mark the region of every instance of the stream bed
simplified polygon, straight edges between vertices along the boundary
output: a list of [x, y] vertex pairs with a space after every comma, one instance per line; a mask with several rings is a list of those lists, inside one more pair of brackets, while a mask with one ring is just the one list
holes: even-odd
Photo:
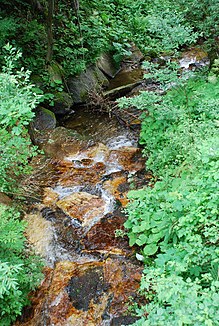
[[145, 173], [145, 162], [137, 145], [137, 136], [131, 131], [120, 125], [116, 119], [100, 113], [87, 111], [81, 107], [67, 120], [51, 132], [49, 137], [41, 146], [49, 158], [37, 158], [34, 164], [34, 172], [32, 176], [32, 183], [38, 184], [38, 192], [40, 200], [30, 202], [29, 211], [25, 218], [29, 222], [26, 234], [38, 254], [42, 255], [46, 261], [45, 278], [38, 290], [33, 294], [31, 307], [26, 308], [22, 317], [15, 325], [31, 326], [54, 325], [61, 326], [73, 325], [77, 326], [84, 325], [129, 325], [136, 320], [127, 310], [130, 303], [137, 300], [136, 294], [141, 276], [142, 266], [135, 258], [134, 249], [129, 247], [127, 237], [117, 237], [115, 232], [122, 232], [125, 219], [124, 208], [128, 202], [127, 193], [133, 183], [137, 188], [149, 182], [151, 177]]

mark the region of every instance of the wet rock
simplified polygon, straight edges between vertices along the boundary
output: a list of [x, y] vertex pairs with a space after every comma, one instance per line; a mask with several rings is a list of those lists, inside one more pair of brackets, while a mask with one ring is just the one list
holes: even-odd
[[126, 315], [124, 316], [116, 317], [112, 319], [110, 326], [117, 326], [126, 325], [130, 325], [137, 321], [140, 318], [138, 317]]
[[109, 155], [109, 150], [107, 146], [101, 143], [99, 143], [95, 145], [88, 148], [89, 149], [85, 152], [83, 153], [88, 156], [87, 157], [91, 158], [95, 158], [96, 161], [101, 162], [106, 161]]
[[90, 269], [84, 275], [72, 277], [67, 287], [67, 289], [70, 299], [72, 302], [74, 307], [78, 310], [88, 311], [91, 302], [100, 303], [100, 298], [106, 287], [104, 284], [104, 279], [103, 270], [102, 266]]
[[106, 171], [106, 167], [103, 162], [106, 160], [109, 155], [109, 149], [104, 145], [100, 143], [96, 145], [88, 147], [83, 148], [82, 144], [78, 143], [79, 146], [76, 147], [77, 150], [75, 154], [65, 157], [64, 160], [57, 162], [57, 170], [59, 174], [59, 184], [63, 186], [84, 185], [95, 184], [99, 182], [102, 176]]
[[179, 61], [180, 65], [181, 68], [193, 70], [197, 68], [199, 68], [210, 65], [210, 59], [208, 58], [208, 54], [200, 47], [193, 47], [187, 51], [182, 53], [182, 57]]
[[105, 204], [104, 200], [100, 198], [97, 196], [84, 192], [77, 192], [79, 193], [74, 193], [60, 200], [56, 203], [59, 208], [63, 210], [64, 213], [73, 218], [75, 218], [82, 222], [82, 226], [88, 226], [90, 225], [102, 215], [104, 214]]
[[41, 255], [42, 257], [46, 258], [50, 255], [51, 251], [51, 244], [53, 239], [53, 235], [52, 226], [51, 222], [43, 218], [41, 214], [39, 213], [35, 213], [37, 214], [27, 214], [24, 219], [27, 221], [27, 226], [25, 230], [25, 233], [28, 240], [34, 247], [36, 253]]
[[43, 204], [46, 206], [50, 206], [48, 207], [54, 208], [59, 197], [59, 195], [54, 191], [53, 190], [53, 189], [47, 187], [47, 188], [44, 189], [43, 200]]
[[39, 289], [32, 298], [33, 307], [30, 315], [25, 317], [25, 312], [22, 321], [16, 323], [16, 326], [36, 326], [47, 325], [66, 326], [73, 325], [82, 326], [86, 325], [91, 326], [101, 326], [106, 322], [110, 323], [125, 319], [126, 303], [128, 303], [132, 295], [139, 287], [139, 282], [141, 275], [141, 267], [130, 262], [126, 262], [122, 259], [108, 259], [103, 262], [90, 262], [81, 264], [65, 261], [57, 263], [54, 270], [45, 270], [46, 278]]
[[38, 107], [35, 113], [35, 115], [34, 120], [30, 123], [29, 128], [29, 132], [32, 142], [36, 145], [40, 145], [45, 141], [47, 140], [48, 136], [53, 129], [55, 129], [56, 125], [56, 119], [55, 114], [51, 111], [47, 109], [40, 107]]
[[139, 287], [140, 279], [141, 279], [142, 267], [141, 267], [130, 262], [125, 261], [124, 258], [120, 258], [114, 259], [108, 258], [105, 263], [104, 268], [104, 275], [106, 283], [110, 284], [110, 291], [114, 294], [109, 308], [109, 312], [114, 316], [120, 316], [126, 314], [127, 308], [126, 303], [130, 302], [130, 296], [136, 296], [137, 291]]
[[103, 186], [114, 198], [120, 202], [123, 207], [124, 207], [127, 205], [128, 201], [127, 196], [126, 196], [129, 189], [129, 186], [127, 182], [127, 177], [122, 174], [123, 175], [116, 176], [118, 175], [114, 175], [114, 177], [106, 181], [105, 181]]
[[66, 154], [77, 153], [81, 147], [83, 143], [83, 141], [80, 135], [76, 132], [72, 130], [67, 130], [66, 128], [62, 127], [57, 127], [47, 135], [40, 147], [42, 148], [47, 155], [56, 158], [63, 158]]
[[112, 55], [109, 53], [103, 53], [98, 60], [97, 63], [98, 68], [106, 75], [111, 78], [114, 78], [116, 74], [118, 71], [118, 66], [114, 60]]
[[58, 181], [61, 186], [65, 186], [67, 187], [72, 186], [76, 186], [80, 184], [87, 185], [93, 184], [94, 185], [98, 183], [101, 177], [104, 173], [105, 169], [103, 165], [104, 169], [100, 170], [100, 167], [97, 163], [99, 169], [95, 170], [95, 167], [91, 168], [69, 168], [70, 162], [68, 166], [66, 163], [67, 162], [63, 162], [58, 165], [57, 169], [59, 172], [59, 181]]
[[116, 237], [116, 231], [119, 230], [124, 231], [123, 223], [125, 222], [125, 217], [117, 215], [108, 214], [103, 218], [90, 229], [87, 233], [85, 237], [82, 241], [85, 248], [84, 252], [96, 252], [109, 254], [126, 255], [132, 253], [132, 252], [129, 246], [127, 237]]
[[115, 160], [115, 157], [118, 161], [120, 165], [121, 164], [124, 169], [128, 171], [135, 171], [142, 170], [145, 166], [145, 160], [142, 158], [141, 151], [139, 148], [124, 146], [126, 147], [122, 147], [117, 150], [113, 150], [110, 152], [109, 161], [111, 160]]
[[89, 97], [89, 93], [92, 91], [99, 90], [103, 87], [106, 87], [108, 84], [108, 80], [100, 70], [97, 66], [93, 65], [94, 66], [88, 67], [86, 71], [81, 73], [78, 77], [70, 77], [68, 81], [68, 87], [74, 103], [75, 104], [85, 103], [88, 99]]

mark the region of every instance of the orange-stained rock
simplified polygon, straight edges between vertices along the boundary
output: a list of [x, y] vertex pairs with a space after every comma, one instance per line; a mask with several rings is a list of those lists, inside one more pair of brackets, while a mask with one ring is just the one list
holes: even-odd
[[92, 163], [91, 166], [87, 166], [86, 162], [84, 165], [84, 158], [80, 161], [77, 160], [77, 164], [74, 160], [72, 161], [67, 160], [63, 161], [58, 161], [56, 162], [56, 166], [57, 174], [59, 174], [59, 176], [58, 183], [63, 186], [72, 186], [90, 184], [95, 184], [100, 181], [101, 177], [104, 175], [106, 168], [105, 169], [105, 164], [102, 162], [95, 162], [91, 160]]
[[142, 267], [141, 267], [130, 262], [125, 261], [124, 258], [118, 259], [120, 258], [114, 259], [108, 258], [105, 263], [104, 267], [104, 271], [105, 281], [110, 284], [111, 290], [113, 297], [109, 310], [112, 315], [121, 315], [127, 313], [127, 308], [126, 303], [130, 302], [130, 297], [135, 296], [138, 290], [142, 272]]
[[129, 186], [127, 182], [127, 177], [123, 176], [125, 175], [119, 175], [121, 176], [116, 176], [112, 179], [110, 179], [104, 182], [104, 189], [106, 189], [110, 194], [114, 196], [114, 198], [120, 202], [123, 208], [124, 207], [127, 205], [128, 201], [127, 197], [127, 193], [129, 189]]
[[106, 161], [109, 155], [109, 150], [107, 146], [101, 143], [99, 143], [95, 145], [90, 147], [85, 151], [84, 152], [85, 156], [86, 154], [88, 158], [92, 158], [96, 160], [96, 162], [101, 162]]
[[104, 200], [100, 198], [97, 196], [84, 192], [77, 192], [79, 193], [74, 193], [60, 200], [56, 203], [59, 208], [63, 210], [63, 212], [73, 218], [75, 218], [82, 222], [82, 226], [87, 226], [104, 214], [105, 204]]
[[95, 261], [82, 264], [64, 261], [56, 264], [55, 270], [49, 269], [45, 270], [45, 279], [39, 289], [32, 298], [32, 307], [25, 316], [25, 310], [21, 320], [16, 322], [15, 326], [39, 326], [44, 325], [49, 326], [53, 325], [58, 326], [74, 326], [83, 325], [98, 326], [104, 325], [107, 321], [109, 325], [111, 318], [119, 319], [130, 318], [130, 316], [124, 317], [126, 310], [126, 305], [129, 301], [131, 296], [137, 291], [142, 268], [130, 262], [126, 262], [123, 258], [113, 259], [109, 259], [100, 263]]
[[108, 214], [103, 218], [89, 230], [83, 240], [83, 244], [85, 248], [84, 252], [98, 252], [108, 254], [112, 254], [129, 255], [132, 253], [132, 249], [129, 246], [127, 237], [116, 237], [116, 231], [119, 230], [124, 231], [123, 225], [126, 219], [125, 216], [113, 216], [112, 214]]
[[43, 204], [46, 206], [54, 208], [57, 201], [59, 197], [59, 195], [54, 191], [53, 190], [53, 189], [47, 187], [47, 188], [44, 189], [43, 200]]
[[109, 161], [117, 159], [119, 164], [125, 169], [123, 170], [132, 171], [137, 171], [143, 169], [145, 166], [145, 161], [142, 157], [141, 155], [141, 151], [139, 148], [131, 147], [122, 147], [117, 150], [113, 150], [110, 152]]

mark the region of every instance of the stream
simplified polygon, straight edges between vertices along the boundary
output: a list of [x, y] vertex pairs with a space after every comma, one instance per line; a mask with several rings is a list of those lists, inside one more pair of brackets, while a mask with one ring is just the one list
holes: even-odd
[[45, 272], [45, 278], [38, 290], [33, 295], [31, 307], [26, 308], [22, 317], [15, 325], [78, 325], [127, 325], [137, 320], [127, 312], [127, 305], [135, 298], [141, 276], [142, 266], [135, 258], [134, 250], [129, 247], [127, 237], [117, 237], [115, 232], [122, 232], [125, 219], [124, 208], [128, 201], [126, 196], [132, 184], [138, 187], [148, 183], [151, 177], [145, 174], [145, 162], [137, 145], [138, 137], [134, 132], [118, 123], [117, 119], [105, 114], [89, 111], [82, 107], [77, 110], [70, 119], [66, 120], [51, 133], [50, 137], [42, 146], [45, 152], [49, 154], [49, 159], [39, 157], [34, 164], [34, 172], [32, 176], [32, 182], [40, 185], [38, 191], [40, 200], [31, 203], [28, 213], [25, 218], [28, 223], [26, 234], [38, 254], [44, 257], [46, 263]]
[[[145, 161], [138, 146], [138, 134], [132, 130], [119, 123], [115, 117], [79, 106], [69, 118], [61, 122], [59, 126], [47, 133], [39, 133], [40, 148], [47, 154], [36, 157], [32, 164], [34, 173], [24, 181], [30, 198], [28, 205], [28, 212], [25, 217], [28, 224], [26, 235], [36, 252], [45, 259], [44, 279], [37, 291], [32, 294], [30, 307], [26, 307], [21, 317], [14, 325], [19, 326], [111, 326], [130, 325], [138, 318], [132, 316], [128, 308], [132, 304], [144, 301], [137, 294], [140, 282], [143, 266], [135, 257], [135, 249], [129, 247], [127, 236], [119, 237], [124, 231], [123, 225], [126, 218], [124, 209], [128, 202], [127, 194], [130, 189], [136, 189], [149, 184], [152, 176], [145, 171]], [[111, 83], [107, 94], [118, 93], [130, 91], [130, 87], [134, 87], [132, 95], [142, 89], [153, 90], [153, 86], [142, 80], [142, 71], [138, 68], [134, 71], [121, 71]], [[179, 64], [184, 69], [193, 69], [195, 64], [199, 67], [209, 63], [206, 54], [198, 49], [193, 48], [183, 54]], [[123, 116], [121, 120], [132, 126], [136, 124], [135, 114], [131, 111], [131, 115]], [[134, 118], [133, 122], [128, 121], [130, 117]]]

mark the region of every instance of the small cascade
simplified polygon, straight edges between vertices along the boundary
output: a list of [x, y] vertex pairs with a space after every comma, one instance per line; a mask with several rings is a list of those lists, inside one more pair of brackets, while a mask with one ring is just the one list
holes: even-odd
[[102, 114], [79, 109], [72, 118], [65, 121], [43, 147], [44, 151], [50, 155], [49, 165], [42, 166], [37, 161], [35, 173], [41, 186], [42, 199], [40, 203], [32, 204], [32, 210], [26, 217], [28, 222], [27, 237], [37, 251], [46, 261], [45, 279], [32, 301], [32, 312], [21, 322], [17, 322], [18, 326], [44, 325], [48, 326], [89, 325], [93, 326], [112, 325], [118, 321], [125, 322], [133, 320], [131, 316], [126, 314], [126, 303], [130, 301], [130, 296], [138, 290], [142, 269], [141, 263], [135, 259], [134, 251], [129, 246], [127, 237], [117, 237], [116, 233], [123, 233], [125, 220], [124, 207], [128, 204], [127, 194], [130, 188], [129, 181], [130, 175], [135, 176], [136, 185], [140, 186], [149, 182], [145, 172], [145, 162], [137, 145], [137, 137], [134, 132], [121, 125], [116, 118], [110, 118], [108, 114]]

